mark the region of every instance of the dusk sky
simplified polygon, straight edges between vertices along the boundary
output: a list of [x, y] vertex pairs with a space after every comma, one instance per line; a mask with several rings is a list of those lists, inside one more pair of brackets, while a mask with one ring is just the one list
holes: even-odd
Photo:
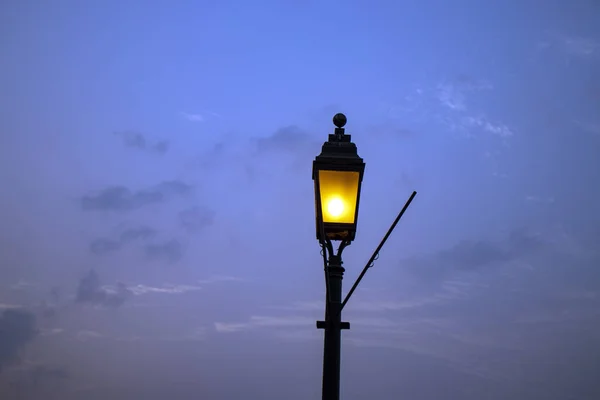
[[323, 334], [314, 324], [325, 313], [323, 266], [315, 233], [312, 161], [333, 129], [332, 116], [341, 111], [349, 118], [346, 127], [366, 163], [356, 241], [344, 251], [346, 293], [413, 189], [419, 193], [343, 312], [352, 329], [342, 333], [341, 397], [346, 400], [378, 399], [435, 400], [596, 400], [600, 398], [600, 5], [597, 0], [380, 0], [149, 1], [3, 0], [0, 7], [0, 227], [0, 399], [5, 400], [321, 399]]

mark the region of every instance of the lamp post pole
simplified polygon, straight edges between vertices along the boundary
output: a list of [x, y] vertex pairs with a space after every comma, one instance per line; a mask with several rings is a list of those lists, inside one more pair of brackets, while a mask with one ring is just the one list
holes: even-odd
[[325, 321], [317, 321], [317, 328], [325, 330], [324, 339], [322, 396], [322, 400], [339, 400], [340, 396], [340, 376], [341, 354], [341, 330], [350, 328], [350, 322], [342, 322], [341, 318], [342, 304], [342, 281], [345, 270], [342, 266], [342, 260], [341, 255], [344, 248], [351, 243], [348, 241], [342, 241], [336, 254], [334, 251], [331, 241], [326, 240], [323, 251], [328, 251], [329, 255], [325, 271], [327, 284]]
[[334, 255], [329, 258], [327, 269], [329, 281], [329, 300], [326, 306], [324, 345], [323, 372], [322, 395], [322, 400], [339, 400], [340, 386], [341, 342], [341, 331], [342, 327], [341, 314], [342, 292], [342, 282], [344, 271], [342, 264], [341, 255]]

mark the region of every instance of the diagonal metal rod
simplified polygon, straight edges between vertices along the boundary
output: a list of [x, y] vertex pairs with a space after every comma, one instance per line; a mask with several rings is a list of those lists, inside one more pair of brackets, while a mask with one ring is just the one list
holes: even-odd
[[380, 243], [363, 269], [355, 282], [343, 301], [340, 308], [340, 313], [348, 301], [367, 271], [372, 265], [375, 260], [378, 256], [381, 249], [393, 231], [407, 209], [418, 192], [414, 191], [413, 192], [404, 206], [392, 224]]

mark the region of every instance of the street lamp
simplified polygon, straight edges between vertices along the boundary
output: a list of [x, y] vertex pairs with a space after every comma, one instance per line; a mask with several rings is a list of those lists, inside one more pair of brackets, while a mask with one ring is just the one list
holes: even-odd
[[[358, 156], [356, 145], [351, 140], [351, 136], [345, 134], [344, 127], [347, 121], [344, 114], [339, 113], [334, 116], [335, 133], [329, 135], [328, 141], [323, 144], [321, 154], [316, 157], [313, 163], [312, 177], [314, 181], [315, 195], [316, 235], [322, 249], [326, 286], [326, 300], [325, 321], [317, 321], [317, 328], [325, 331], [324, 342], [322, 400], [339, 400], [340, 384], [341, 329], [350, 329], [350, 323], [341, 321], [341, 312], [368, 269], [372, 266], [385, 242], [414, 198], [416, 191], [412, 194], [362, 271], [343, 301], [342, 300], [342, 281], [345, 270], [342, 266], [341, 252], [355, 239], [361, 187], [365, 166], [363, 159]], [[333, 247], [333, 241], [340, 241], [337, 251]]]
[[343, 114], [339, 113], [334, 116], [333, 121], [336, 126], [335, 133], [329, 135], [329, 140], [323, 144], [321, 154], [316, 157], [313, 163], [313, 178], [315, 186], [315, 194], [317, 238], [319, 241], [338, 240], [350, 242], [355, 238], [359, 205], [361, 184], [365, 167], [363, 159], [358, 156], [356, 146], [351, 140], [351, 136], [345, 134], [344, 126], [347, 120]]
[[[323, 377], [322, 395], [324, 400], [339, 400], [340, 373], [341, 329], [349, 329], [349, 323], [342, 323], [341, 318], [343, 269], [341, 255], [343, 250], [355, 238], [359, 205], [361, 184], [365, 167], [363, 159], [358, 156], [356, 145], [351, 140], [351, 136], [345, 134], [344, 127], [348, 119], [342, 114], [338, 113], [334, 117], [335, 133], [329, 135], [329, 140], [323, 144], [321, 154], [316, 157], [313, 163], [313, 178], [315, 186], [315, 200], [317, 237], [322, 247], [324, 262], [326, 286], [326, 304], [325, 321], [317, 321], [317, 328], [325, 330], [324, 341]], [[332, 241], [341, 241], [338, 250], [334, 252]], [[329, 255], [327, 262], [326, 251]]]

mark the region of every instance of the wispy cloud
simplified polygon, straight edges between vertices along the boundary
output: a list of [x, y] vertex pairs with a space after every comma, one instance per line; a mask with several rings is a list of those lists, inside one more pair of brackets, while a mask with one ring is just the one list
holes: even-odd
[[308, 327], [315, 324], [314, 319], [303, 316], [287, 316], [283, 317], [267, 316], [253, 316], [246, 322], [237, 322], [233, 323], [215, 322], [214, 325], [216, 331], [223, 333], [230, 333], [242, 331], [255, 328], [287, 328], [291, 327], [304, 326]]
[[231, 323], [215, 322], [214, 325], [216, 331], [222, 333], [229, 333], [241, 331], [248, 329], [251, 325], [248, 323]]
[[247, 280], [246, 279], [238, 277], [223, 275], [215, 275], [205, 279], [196, 281], [200, 284], [213, 284], [221, 282], [244, 282]]
[[126, 288], [135, 295], [140, 295], [152, 293], [159, 294], [181, 294], [186, 293], [192, 291], [197, 291], [202, 289], [202, 286], [184, 285], [174, 285], [166, 284], [160, 287], [146, 286], [148, 285], [139, 284], [134, 286], [129, 286]]
[[124, 283], [118, 283], [115, 287], [109, 286], [102, 286], [98, 275], [94, 270], [90, 270], [86, 275], [82, 277], [78, 284], [75, 301], [78, 303], [97, 305], [108, 307], [118, 307], [122, 305], [131, 294], [131, 293]]
[[216, 118], [221, 118], [223, 117], [219, 114], [210, 110], [203, 109], [198, 112], [185, 112], [183, 111], [179, 113], [180, 116], [187, 120], [191, 122], [203, 122], [213, 117]]
[[452, 110], [461, 111], [467, 110], [466, 104], [465, 95], [462, 90], [461, 90], [454, 85], [449, 83], [445, 83], [438, 86], [438, 99], [442, 105]]
[[538, 203], [553, 204], [555, 200], [554, 197], [544, 197], [533, 195], [528, 195], [525, 197], [526, 201], [533, 203]]
[[0, 310], [11, 309], [16, 309], [23, 308], [24, 306], [19, 304], [1, 303], [0, 304]]
[[168, 151], [169, 147], [168, 141], [164, 140], [157, 141], [153, 142], [149, 141], [144, 135], [138, 132], [128, 131], [122, 131], [113, 133], [118, 136], [122, 139], [124, 145], [128, 147], [146, 151], [159, 154], [164, 154]]
[[575, 36], [564, 35], [560, 35], [559, 39], [565, 51], [573, 55], [583, 57], [590, 57], [596, 55], [600, 49], [600, 43], [599, 41], [589, 37]]
[[493, 89], [493, 85], [489, 82], [485, 80], [478, 80], [466, 75], [459, 75], [456, 79], [439, 84], [437, 88], [437, 97], [440, 103], [447, 108], [456, 111], [467, 111], [467, 93], [474, 92], [485, 90], [489, 90]]
[[194, 122], [203, 122], [205, 119], [204, 115], [203, 115], [199, 113], [194, 113], [180, 112], [180, 114], [181, 116], [189, 121]]
[[64, 329], [60, 328], [53, 328], [51, 329], [41, 329], [40, 332], [41, 336], [52, 336], [60, 334], [64, 332]]
[[82, 330], [77, 332], [75, 336], [76, 340], [80, 341], [85, 342], [92, 340], [100, 339], [104, 337], [105, 336], [96, 331], [88, 330]]
[[513, 136], [513, 130], [506, 125], [498, 122], [494, 123], [481, 113], [476, 114], [467, 106], [467, 94], [493, 89], [493, 85], [489, 82], [485, 80], [477, 80], [467, 76], [459, 76], [457, 79], [439, 84], [437, 90], [437, 99], [442, 106], [452, 112], [440, 118], [443, 123], [447, 125], [453, 130], [459, 130], [470, 132], [475, 129], [502, 138], [507, 138]]
[[467, 127], [473, 128], [477, 128], [481, 129], [486, 132], [497, 136], [503, 138], [511, 137], [514, 133], [509, 127], [503, 124], [499, 123], [495, 124], [486, 119], [484, 116], [468, 116], [463, 118], [464, 124]]
[[192, 193], [192, 187], [186, 183], [178, 180], [172, 180], [170, 181], [164, 181], [150, 188], [138, 190], [132, 190], [123, 186], [110, 186], [96, 193], [82, 196], [81, 203], [83, 210], [90, 211], [128, 211], [140, 208], [147, 205], [165, 202], [167, 198], [175, 196], [184, 196]]

